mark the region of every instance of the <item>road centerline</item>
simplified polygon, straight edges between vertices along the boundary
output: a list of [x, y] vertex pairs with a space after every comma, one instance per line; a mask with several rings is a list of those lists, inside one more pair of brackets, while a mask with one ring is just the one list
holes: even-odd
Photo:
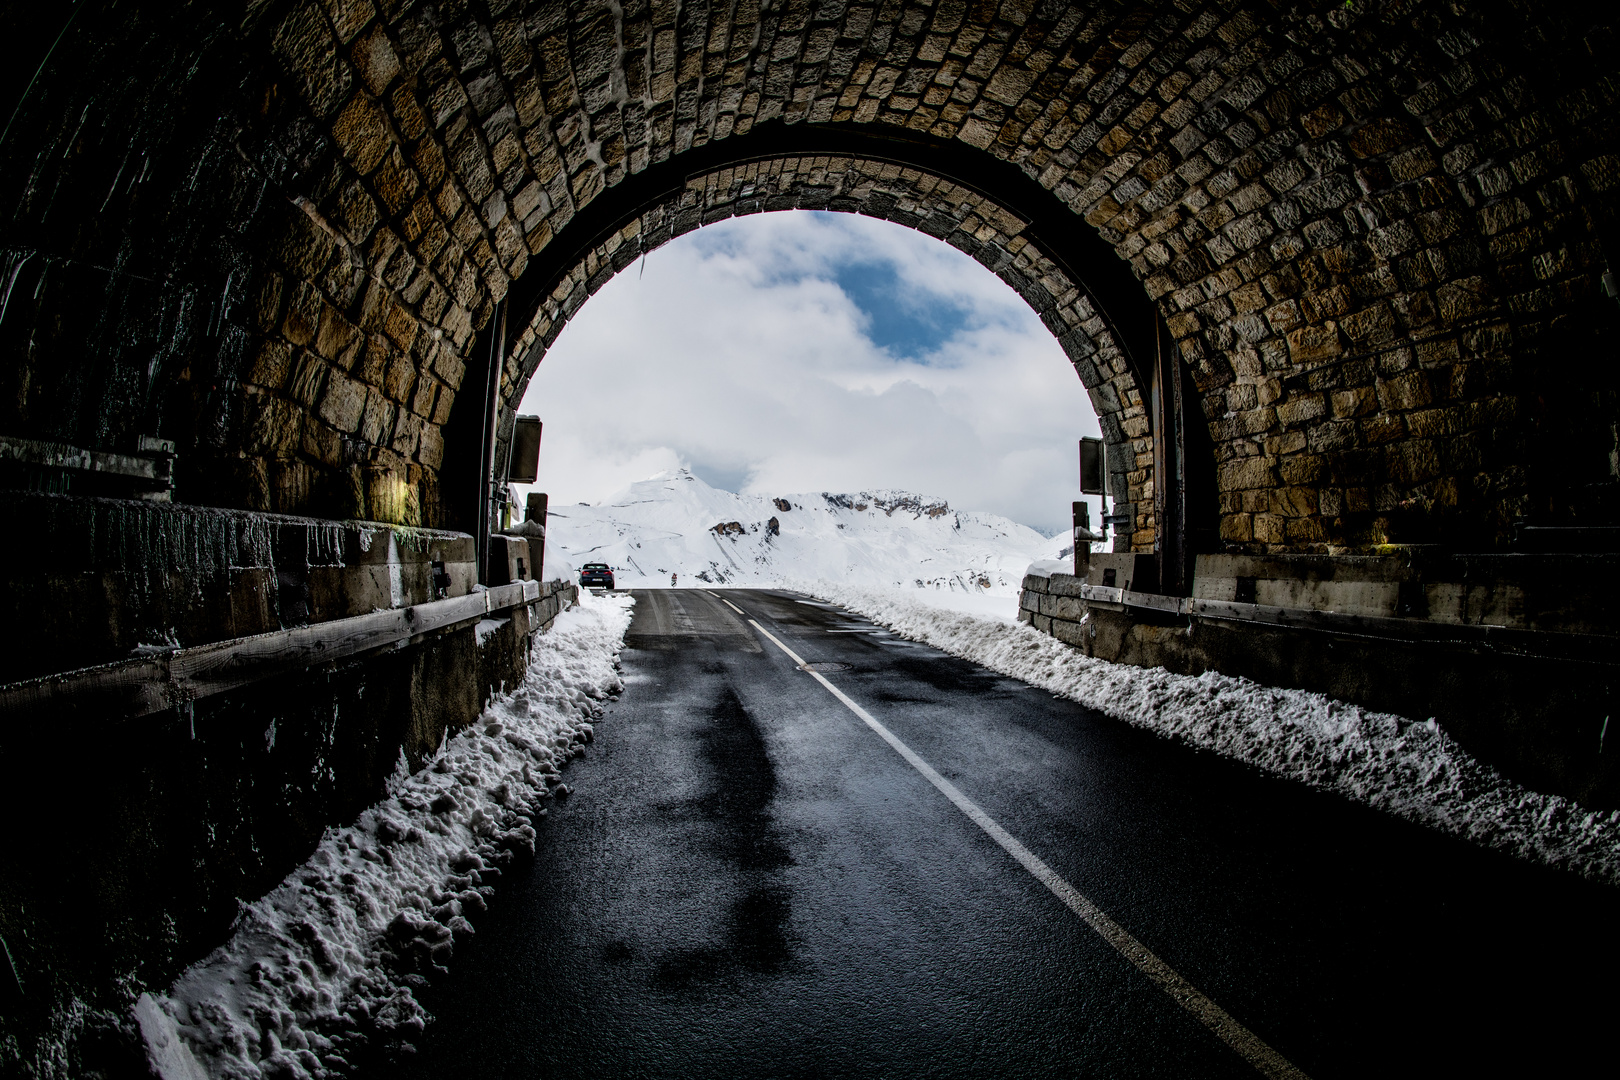
[[752, 617], [750, 624], [840, 701], [990, 837], [1129, 962], [1139, 969], [1180, 1005], [1260, 1072], [1273, 1080], [1309, 1080], [1308, 1076], [1189, 982], [1035, 855], [872, 715], [819, 672], [808, 670], [805, 661]]

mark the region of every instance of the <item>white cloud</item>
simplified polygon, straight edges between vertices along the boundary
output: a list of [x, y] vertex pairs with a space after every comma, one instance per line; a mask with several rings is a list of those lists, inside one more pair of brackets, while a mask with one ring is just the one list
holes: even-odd
[[[720, 486], [759, 494], [889, 487], [945, 497], [960, 508], [996, 512], [1046, 530], [1065, 527], [1077, 486], [1075, 440], [1098, 429], [1085, 389], [1052, 336], [1016, 294], [977, 263], [939, 241], [899, 226], [854, 216], [795, 212], [734, 219], [679, 238], [617, 276], [581, 308], [545, 358], [527, 391], [521, 411], [541, 415], [545, 428], [538, 484], [557, 504], [606, 498], [627, 483], [680, 463]], [[899, 336], [887, 349], [871, 338]]]

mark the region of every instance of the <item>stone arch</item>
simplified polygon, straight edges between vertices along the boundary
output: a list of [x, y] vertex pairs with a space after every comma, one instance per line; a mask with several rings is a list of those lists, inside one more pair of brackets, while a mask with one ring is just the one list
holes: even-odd
[[870, 4], [776, 0], [718, 5], [497, 0], [264, 0], [236, 12], [201, 3], [164, 12], [92, 4], [60, 38], [0, 144], [0, 190], [7, 204], [0, 349], [15, 357], [0, 416], [7, 432], [108, 447], [150, 433], [181, 443], [181, 498], [258, 509], [442, 523], [445, 429], [496, 307], [553, 253], [580, 249], [579, 225], [600, 208], [643, 206], [627, 193], [662, 165], [678, 172], [717, 145], [741, 161], [753, 140], [809, 147], [833, 127], [973, 157], [1034, 183], [1128, 267], [1166, 325], [1206, 423], [1218, 472], [1221, 542], [1239, 551], [1360, 551], [1392, 538], [1500, 548], [1523, 516], [1559, 524], [1615, 518], [1614, 305], [1600, 294], [1620, 189], [1612, 47], [1578, 12], [1499, 0], [1269, 4], [1239, 0]]
[[[502, 459], [523, 391], [566, 322], [610, 277], [677, 236], [728, 218], [785, 209], [820, 209], [861, 214], [919, 229], [970, 255], [1016, 290], [1055, 336], [1087, 390], [1109, 446], [1111, 498], [1134, 523], [1115, 538], [1120, 550], [1153, 550], [1155, 523], [1153, 498], [1154, 446], [1141, 360], [1127, 351], [1108, 311], [1074, 270], [1044, 253], [1030, 221], [964, 183], [897, 161], [827, 153], [751, 160], [684, 177], [680, 186], [655, 198], [601, 238], [551, 281], [534, 271], [533, 316], [506, 324], [506, 361], [501, 377], [498, 461]], [[1133, 326], [1139, 349], [1148, 336]]]

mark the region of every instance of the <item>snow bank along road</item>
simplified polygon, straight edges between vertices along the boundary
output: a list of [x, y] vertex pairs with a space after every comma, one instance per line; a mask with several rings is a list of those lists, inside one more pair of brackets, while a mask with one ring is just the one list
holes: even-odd
[[629, 598], [584, 597], [537, 640], [523, 683], [491, 701], [478, 723], [442, 743], [429, 766], [410, 775], [402, 755], [388, 795], [347, 826], [329, 829], [310, 858], [267, 895], [241, 909], [232, 938], [183, 974], [167, 992], [141, 993], [134, 1010], [152, 1070], [162, 1080], [319, 1078], [350, 1073], [355, 1062], [388, 1054], [420, 1031], [428, 1019], [412, 991], [427, 984], [423, 972], [443, 971], [457, 944], [467, 940], [501, 873], [519, 851], [532, 851], [538, 824], [554, 794], [567, 794], [558, 768], [580, 752], [605, 701], [622, 689], [614, 658], [629, 621]]
[[834, 606], [782, 591], [664, 591], [640, 593], [622, 657], [626, 691], [596, 724], [596, 741], [569, 770], [577, 794], [551, 811], [530, 869], [510, 874], [449, 971], [421, 993], [438, 1021], [388, 1076], [1369, 1076], [1578, 1073], [1577, 1063], [1607, 1059], [1617, 996], [1608, 974], [1620, 959], [1613, 887], [1527, 863], [1121, 724], [1074, 703], [891, 634]]

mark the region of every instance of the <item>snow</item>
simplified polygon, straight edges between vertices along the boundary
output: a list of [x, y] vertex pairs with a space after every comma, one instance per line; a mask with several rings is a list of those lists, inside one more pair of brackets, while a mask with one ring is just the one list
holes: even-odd
[[846, 494], [741, 495], [713, 488], [683, 468], [632, 484], [613, 498], [594, 505], [554, 506], [548, 511], [546, 567], [604, 561], [613, 568], [618, 589], [667, 587], [674, 572], [682, 585], [766, 586], [788, 577], [843, 580], [868, 586], [903, 587], [963, 597], [1016, 597], [1029, 560], [1068, 538], [1047, 539], [1032, 529], [997, 515], [954, 510], [943, 500], [890, 489]]
[[630, 617], [631, 598], [581, 596], [580, 605], [560, 614], [550, 631], [537, 637], [530, 667], [517, 690], [494, 699], [475, 725], [445, 741], [429, 765], [411, 776], [402, 757], [385, 799], [365, 811], [352, 826], [328, 829], [312, 857], [267, 895], [242, 910], [230, 941], [185, 972], [166, 993], [143, 993], [134, 1008], [152, 1070], [163, 1080], [201, 1078], [323, 1077], [343, 1071], [354, 1052], [369, 1041], [388, 1042], [421, 1030], [429, 1018], [413, 994], [426, 974], [443, 968], [492, 893], [491, 884], [517, 851], [534, 851], [534, 820], [546, 813], [544, 801], [568, 791], [557, 771], [589, 740], [603, 701], [623, 688], [615, 663]]
[[1305, 691], [1275, 688], [1212, 672], [1193, 677], [1096, 660], [1024, 624], [929, 606], [912, 594], [822, 581], [788, 586], [844, 607], [907, 637], [1050, 691], [1118, 719], [1313, 786], [1335, 791], [1356, 801], [1505, 852], [1611, 884], [1620, 884], [1620, 811], [1589, 811], [1570, 799], [1528, 790], [1470, 756], [1431, 719], [1420, 721], [1366, 710]]
[[[1046, 553], [1052, 542], [1005, 519], [952, 511], [941, 502], [898, 492], [781, 497], [792, 509], [783, 512], [772, 500], [719, 492], [681, 471], [642, 482], [603, 506], [564, 508], [550, 516], [556, 562], [607, 561], [617, 569], [621, 589], [664, 585], [671, 567], [688, 582], [757, 586], [777, 583], [844, 607], [899, 633], [1128, 722], [1494, 848], [1620, 885], [1620, 812], [1591, 812], [1564, 798], [1528, 791], [1469, 756], [1435, 724], [1366, 710], [1303, 691], [1273, 688], [1214, 673], [1191, 677], [1095, 660], [1016, 621], [1017, 589], [1025, 573], [1067, 570], [1062, 559], [1030, 564], [1019, 552]], [[328, 830], [310, 859], [266, 896], [243, 908], [229, 941], [183, 974], [166, 993], [142, 993], [134, 1010], [152, 1068], [161, 1079], [322, 1077], [342, 1072], [365, 1044], [406, 1040], [430, 1019], [413, 994], [466, 937], [505, 865], [520, 851], [532, 851], [545, 800], [567, 792], [558, 771], [591, 736], [603, 700], [624, 688], [615, 668], [633, 603], [627, 595], [585, 596], [537, 640], [530, 668], [516, 691], [495, 698], [475, 725], [445, 741], [428, 767], [409, 775], [402, 758], [385, 797], [350, 826]], [[779, 520], [780, 535], [764, 535], [763, 507]], [[702, 522], [740, 524], [722, 537]]]
[[[957, 590], [912, 589], [905, 594], [916, 602], [935, 609], [992, 618], [1011, 623], [1016, 622], [1019, 605], [1019, 594], [1005, 595], [991, 593], [975, 594]], [[799, 591], [806, 591], [794, 585], [786, 585]]]

